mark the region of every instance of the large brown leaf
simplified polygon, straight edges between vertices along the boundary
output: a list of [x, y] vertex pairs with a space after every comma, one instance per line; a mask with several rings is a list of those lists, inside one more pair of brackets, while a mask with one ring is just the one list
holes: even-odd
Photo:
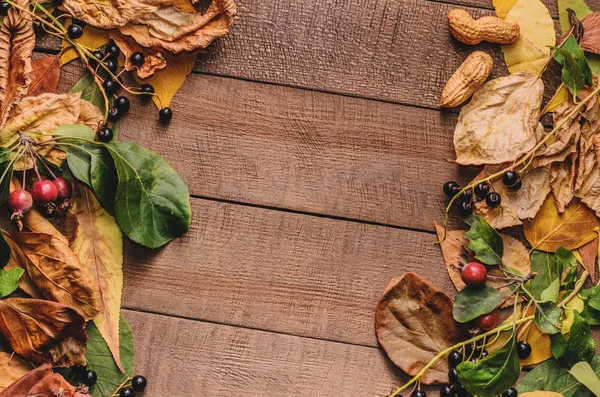
[[19, 357], [10, 353], [0, 352], [0, 391], [4, 390], [32, 370], [31, 365]]
[[600, 54], [600, 12], [596, 12], [591, 14], [586, 17], [581, 21], [584, 29], [584, 33], [582, 38], [580, 42], [580, 46], [583, 50], [591, 52], [596, 54]]
[[73, 251], [80, 259], [83, 266], [91, 275], [95, 285], [99, 287], [100, 306], [101, 314], [94, 319], [95, 324], [108, 345], [118, 367], [122, 370], [119, 345], [119, 328], [122, 288], [123, 288], [123, 251], [122, 234], [115, 220], [100, 204], [92, 192], [82, 185], [77, 183], [73, 198], [73, 211], [77, 218], [81, 227], [77, 237], [71, 247]]
[[[0, 29], [0, 125], [4, 126], [13, 106], [26, 95], [32, 80], [31, 75], [32, 69], [31, 58], [35, 45], [35, 37], [32, 20], [28, 14], [11, 7]], [[29, 7], [29, 0], [17, 0], [18, 4], [24, 7]]]
[[[414, 273], [407, 273], [401, 277], [391, 280], [377, 306], [376, 317], [376, 330], [378, 339], [390, 359], [400, 368], [410, 376], [414, 376], [440, 352], [468, 337], [463, 328], [455, 322], [452, 316], [453, 302], [446, 294]], [[431, 369], [420, 379], [423, 384], [441, 384], [448, 383], [448, 361], [444, 358], [437, 361]]]
[[37, 59], [32, 62], [32, 82], [28, 91], [28, 96], [36, 96], [45, 93], [53, 93], [57, 90], [60, 78], [60, 61], [58, 56], [46, 56], [41, 58]]
[[105, 1], [75, 0], [63, 0], [63, 6], [70, 15], [87, 23], [88, 24], [97, 28], [106, 29], [115, 28], [121, 26], [138, 17], [145, 14], [155, 12], [158, 8], [158, 4], [165, 2], [166, 0], [147, 1], [131, 0], [113, 0]]
[[27, 259], [26, 264], [27, 273], [38, 288], [47, 299], [73, 307], [82, 313], [87, 320], [92, 319], [98, 315], [101, 307], [98, 297], [98, 292], [87, 269], [81, 265], [79, 259], [71, 249], [62, 241], [51, 235], [42, 233], [6, 232], [6, 237], [18, 245]]
[[76, 388], [67, 382], [63, 376], [57, 373], [54, 373], [44, 378], [30, 389], [27, 396], [44, 397], [74, 397], [76, 392]]
[[38, 383], [53, 373], [51, 365], [45, 364], [27, 373], [0, 393], [0, 397], [18, 397], [27, 396], [29, 391], [33, 387]]
[[4, 269], [6, 270], [10, 270], [18, 267], [23, 269], [25, 272], [19, 280], [18, 284], [19, 288], [32, 297], [39, 299], [45, 298], [41, 292], [33, 282], [26, 271], [27, 258], [17, 244], [10, 239], [6, 239], [11, 251], [11, 255], [7, 264]]
[[58, 303], [42, 300], [32, 299], [12, 298], [0, 300], [0, 330], [14, 351], [22, 357], [38, 365], [49, 363], [55, 367], [70, 367], [74, 365], [85, 365], [86, 361], [85, 356], [87, 337], [85, 330], [86, 323], [84, 318], [79, 312], [72, 308]]

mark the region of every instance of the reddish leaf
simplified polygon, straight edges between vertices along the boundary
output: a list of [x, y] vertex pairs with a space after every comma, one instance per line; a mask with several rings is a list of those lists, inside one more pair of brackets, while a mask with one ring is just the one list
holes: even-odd
[[31, 388], [41, 381], [46, 377], [52, 375], [52, 368], [49, 364], [45, 364], [31, 371], [4, 390], [5, 391], [0, 392], [0, 397], [9, 397], [26, 396]]
[[591, 52], [596, 54], [600, 54], [600, 12], [596, 12], [591, 14], [586, 17], [581, 21], [584, 29], [584, 33], [582, 38], [580, 42], [580, 46], [583, 50]]
[[71, 385], [59, 374], [54, 373], [44, 378], [32, 387], [27, 394], [27, 396], [44, 397], [74, 397], [76, 389]]
[[33, 81], [29, 88], [27, 96], [36, 96], [45, 93], [53, 93], [57, 90], [60, 78], [60, 64], [58, 56], [46, 56], [33, 61], [32, 64], [32, 72], [31, 76]]

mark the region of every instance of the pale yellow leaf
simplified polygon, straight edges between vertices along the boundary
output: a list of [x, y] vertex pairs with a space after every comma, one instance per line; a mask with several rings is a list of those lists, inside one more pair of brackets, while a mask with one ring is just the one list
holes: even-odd
[[505, 21], [518, 23], [520, 27], [520, 37], [518, 41], [511, 45], [502, 47], [505, 60], [510, 73], [527, 72], [536, 74], [540, 74], [543, 69], [550, 58], [550, 46], [556, 45], [556, 34], [554, 28], [554, 23], [545, 5], [539, 0], [518, 0], [506, 17]]
[[582, 298], [578, 295], [577, 295], [565, 305], [565, 318], [562, 323], [561, 334], [568, 334], [574, 322], [574, 311], [581, 313], [584, 309], [584, 302]]
[[512, 8], [513, 8], [517, 1], [518, 0], [493, 0], [493, 5], [496, 11], [497, 16], [500, 18], [504, 19]]
[[554, 112], [557, 108], [560, 105], [568, 100], [570, 96], [569, 92], [565, 85], [561, 85], [560, 87], [549, 103], [546, 106], [542, 113], [544, 114]]

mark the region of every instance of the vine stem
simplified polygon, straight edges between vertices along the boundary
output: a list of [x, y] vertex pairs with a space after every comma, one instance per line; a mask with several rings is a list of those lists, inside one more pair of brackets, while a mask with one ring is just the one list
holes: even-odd
[[522, 323], [533, 320], [534, 316], [533, 315], [502, 325], [492, 330], [474, 337], [468, 340], [461, 342], [446, 349], [439, 353], [416, 375], [403, 386], [397, 388], [395, 392], [388, 397], [397, 397], [401, 391], [405, 390], [411, 385], [420, 380], [421, 377], [441, 358], [455, 350], [463, 347], [471, 343], [476, 342], [491, 335], [499, 334], [500, 332], [508, 330]]
[[588, 271], [584, 270], [580, 278], [577, 282], [573, 291], [564, 299], [561, 302], [558, 306], [562, 308], [564, 308], [580, 291], [583, 287], [583, 286], [589, 275]]

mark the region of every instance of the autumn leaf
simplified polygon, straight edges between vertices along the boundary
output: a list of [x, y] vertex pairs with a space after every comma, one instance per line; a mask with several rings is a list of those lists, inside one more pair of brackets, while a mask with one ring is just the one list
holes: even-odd
[[515, 43], [508, 46], [502, 46], [505, 61], [510, 73], [527, 72], [539, 75], [542, 71], [550, 58], [550, 47], [556, 45], [556, 36], [554, 28], [554, 23], [545, 5], [539, 0], [519, 0], [511, 9], [505, 19], [508, 22], [518, 23], [520, 27], [520, 39]]
[[564, 213], [559, 214], [553, 195], [549, 195], [535, 218], [524, 222], [524, 233], [532, 248], [548, 252], [554, 252], [561, 246], [568, 249], [576, 249], [598, 237], [593, 229], [600, 226], [600, 220], [594, 213], [578, 200], [574, 199]]
[[39, 382], [48, 376], [52, 375], [53, 371], [51, 365], [45, 364], [28, 372], [22, 377], [10, 385], [0, 393], [0, 397], [8, 397], [27, 396], [29, 391], [34, 386]]
[[[410, 376], [414, 376], [440, 352], [466, 338], [465, 331], [452, 319], [452, 310], [453, 302], [446, 294], [414, 273], [407, 273], [401, 277], [391, 280], [377, 306], [376, 317], [376, 330], [378, 339], [391, 361]], [[448, 383], [448, 365], [446, 359], [437, 361], [420, 379], [423, 384], [443, 384]]]
[[36, 96], [45, 93], [52, 93], [57, 91], [60, 78], [60, 67], [59, 58], [56, 56], [46, 56], [41, 58], [37, 59], [32, 62], [32, 82], [29, 87], [27, 95], [30, 96]]
[[595, 278], [596, 262], [598, 255], [598, 237], [590, 242], [584, 245], [577, 250], [573, 252], [578, 260], [584, 267], [588, 272], [592, 281], [595, 282]]
[[[31, 56], [35, 46], [35, 37], [32, 20], [29, 14], [21, 12], [11, 6], [0, 28], [0, 125], [4, 126], [14, 105], [26, 95], [32, 80], [31, 74], [32, 70]], [[30, 3], [26, 0], [17, 0], [19, 6], [28, 7]], [[2, 137], [4, 131], [0, 136], [0, 142]]]
[[101, 314], [93, 320], [108, 345], [118, 367], [123, 370], [121, 362], [119, 346], [119, 323], [123, 282], [123, 273], [122, 269], [123, 257], [123, 250], [122, 235], [115, 220], [100, 204], [92, 192], [81, 184], [77, 184], [73, 198], [73, 211], [79, 221], [81, 230], [71, 247], [73, 251], [79, 258], [82, 264], [92, 277], [94, 284], [98, 285]]
[[600, 12], [596, 12], [587, 16], [581, 20], [582, 26], [583, 24], [584, 34], [581, 39], [580, 46], [583, 50], [591, 52], [595, 54], [600, 54]]
[[97, 290], [87, 269], [82, 266], [77, 256], [65, 243], [51, 235], [40, 233], [7, 232], [6, 236], [16, 244], [26, 258], [26, 270], [31, 279], [47, 299], [71, 306], [79, 311], [88, 319], [92, 319], [98, 315], [101, 306], [97, 294]]
[[560, 21], [561, 32], [564, 36], [571, 28], [570, 24], [569, 15], [567, 10], [570, 9], [574, 11], [578, 19], [580, 20], [593, 13], [593, 12], [587, 5], [584, 0], [558, 0], [559, 21]]
[[24, 274], [19, 278], [18, 287], [30, 296], [37, 299], [43, 299], [44, 296], [30, 278], [26, 271], [26, 267], [27, 259], [23, 252], [11, 239], [7, 239], [7, 242], [10, 248], [10, 258], [8, 264], [4, 268], [4, 270], [11, 270], [19, 268], [25, 271]]
[[23, 377], [32, 369], [31, 365], [19, 357], [10, 353], [0, 352], [0, 375], [0, 392], [4, 390], [12, 384]]
[[[81, 20], [94, 27], [102, 29], [107, 29], [119, 27], [140, 16], [158, 10], [158, 6], [152, 4], [148, 2], [136, 0], [100, 2], [92, 2], [88, 0], [64, 0], [62, 5], [67, 12], [75, 18]], [[162, 1], [154, 2], [160, 4]]]
[[509, 12], [514, 6], [517, 2], [517, 0], [493, 0], [493, 5], [496, 11], [496, 13], [498, 17], [503, 19], [507, 16]]
[[67, 382], [62, 375], [55, 373], [45, 377], [31, 388], [27, 394], [27, 396], [44, 397], [75, 397], [76, 388]]
[[[132, 38], [123, 35], [117, 30], [110, 31], [110, 37], [118, 46], [125, 58], [124, 68], [129, 71], [134, 71], [136, 75], [135, 77], [141, 79], [145, 79], [151, 76], [157, 71], [163, 69], [167, 66], [167, 62], [163, 53], [160, 49], [152, 48], [145, 49], [145, 48], [135, 42]], [[131, 55], [136, 52], [144, 53], [144, 63], [140, 66], [136, 66], [131, 63]]]
[[0, 331], [13, 349], [18, 355], [38, 365], [49, 363], [53, 366], [62, 368], [86, 364], [85, 356], [87, 336], [85, 332], [85, 320], [81, 314], [72, 308], [58, 303], [43, 300], [15, 298], [0, 300]]
[[473, 96], [471, 102], [461, 110], [454, 135], [454, 144], [458, 163], [464, 165], [500, 164], [512, 161], [520, 155], [529, 151], [536, 145], [536, 133], [542, 100], [544, 85], [537, 75], [526, 73], [518, 73], [509, 76], [491, 80], [480, 88]]
[[[107, 31], [98, 29], [88, 25], [83, 31], [83, 35], [77, 39], [77, 43], [87, 48], [94, 49], [101, 47], [109, 42], [109, 34]], [[60, 67], [80, 57], [79, 53], [68, 40], [62, 40], [62, 53], [60, 57]], [[71, 21], [68, 21], [65, 25], [66, 28], [71, 25]]]

